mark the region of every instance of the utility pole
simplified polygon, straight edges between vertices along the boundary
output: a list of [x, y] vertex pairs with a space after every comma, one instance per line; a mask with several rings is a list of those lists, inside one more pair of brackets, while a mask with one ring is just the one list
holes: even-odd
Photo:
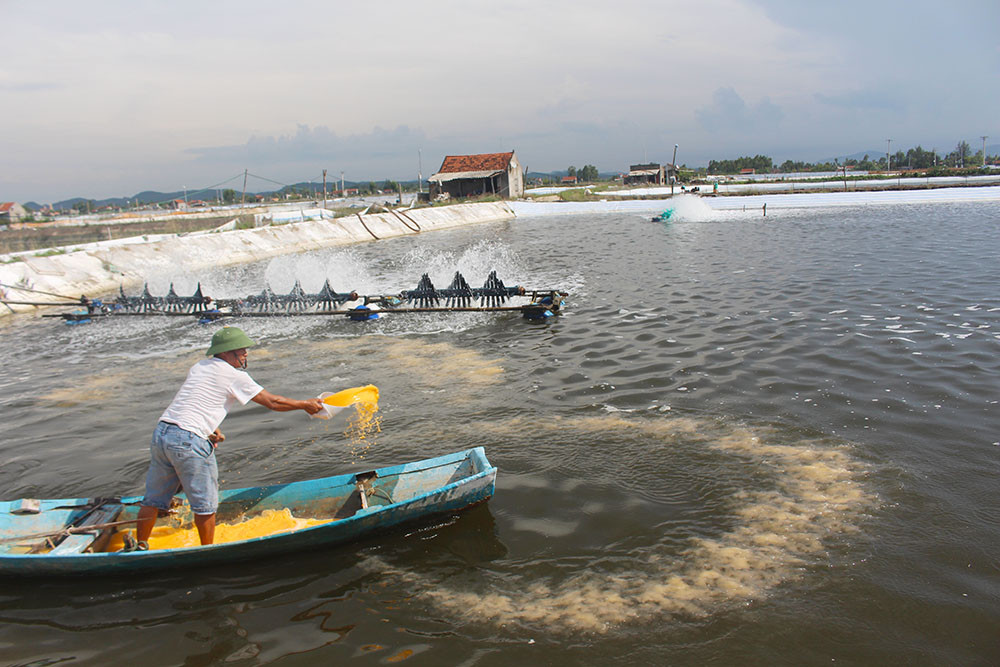
[[418, 194], [422, 192], [422, 157], [421, 150], [422, 149], [418, 148]]
[[342, 197], [346, 197], [345, 187], [344, 182], [344, 173], [345, 172], [341, 171], [341, 195]]
[[182, 186], [184, 190], [185, 208], [187, 208], [188, 204], [188, 197], [186, 188], [186, 184], [185, 186]]
[[324, 168], [322, 171], [323, 179], [323, 209], [326, 209], [327, 191], [327, 169]]
[[246, 168], [244, 174], [244, 178], [243, 189], [241, 199], [241, 208], [243, 208], [245, 204], [245, 200], [246, 188], [248, 171]]
[[674, 193], [674, 184], [676, 180], [677, 171], [676, 162], [676, 157], [678, 146], [675, 142], [671, 167], [674, 175], [671, 178], [671, 197]]
[[887, 172], [890, 170], [891, 162], [890, 147], [892, 139], [887, 139]]
[[988, 138], [988, 136], [982, 134], [981, 138], [983, 142], [983, 160], [982, 165], [985, 169], [986, 163], [986, 150], [985, 145], [986, 141]]

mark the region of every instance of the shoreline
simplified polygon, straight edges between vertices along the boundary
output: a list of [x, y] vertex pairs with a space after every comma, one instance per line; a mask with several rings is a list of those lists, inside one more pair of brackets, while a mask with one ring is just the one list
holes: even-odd
[[[507, 202], [488, 202], [363, 215], [359, 214], [332, 219], [321, 219], [248, 229], [216, 229], [180, 235], [175, 234], [161, 235], [155, 238], [133, 237], [76, 246], [70, 251], [34, 254], [30, 252], [0, 257], [0, 285], [23, 287], [53, 294], [48, 295], [3, 288], [5, 300], [65, 304], [66, 300], [52, 295], [85, 295], [91, 298], [111, 293], [121, 287], [141, 287], [151, 273], [167, 270], [192, 271], [213, 267], [243, 264], [286, 254], [372, 241], [481, 223], [515, 219], [515, 213]], [[5, 304], [0, 309], [2, 315], [37, 313], [48, 306]]]
[[[210, 267], [244, 264], [286, 254], [390, 238], [412, 234], [522, 217], [606, 213], [659, 214], [671, 200], [688, 210], [694, 208], [699, 220], [715, 211], [765, 212], [806, 207], [821, 207], [978, 202], [1000, 202], [1000, 185], [841, 192], [812, 192], [729, 195], [717, 197], [682, 194], [670, 199], [611, 198], [593, 201], [569, 202], [511, 201], [475, 203], [329, 218], [319, 208], [315, 219], [249, 229], [231, 229], [231, 223], [212, 230], [175, 234], [129, 237], [40, 252], [25, 252], [0, 256], [0, 285], [14, 285], [56, 294], [98, 297], [114, 292], [120, 286], [130, 288], [141, 287], [152, 273], [167, 271], [196, 271]], [[66, 300], [0, 287], [8, 300], [65, 304]], [[6, 305], [0, 309], [2, 315], [39, 313], [48, 306]]]

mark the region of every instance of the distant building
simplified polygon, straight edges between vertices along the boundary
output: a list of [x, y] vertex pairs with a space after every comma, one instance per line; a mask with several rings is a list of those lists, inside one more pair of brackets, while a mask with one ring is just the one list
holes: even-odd
[[744, 168], [740, 170], [740, 174], [743, 175], [755, 175], [755, 169], [753, 168]]
[[522, 197], [524, 192], [523, 175], [515, 152], [504, 153], [446, 156], [438, 172], [428, 178], [431, 199], [449, 197], [462, 197], [494, 195], [510, 199]]
[[27, 210], [21, 205], [15, 202], [2, 202], [0, 205], [0, 223], [18, 222], [28, 216]]
[[579, 181], [576, 176], [564, 176], [561, 180], [561, 184], [575, 184]]
[[176, 199], [171, 202], [172, 208], [176, 210], [188, 210], [188, 204], [186, 200], [180, 199]]
[[658, 163], [647, 163], [631, 165], [629, 173], [624, 176], [623, 181], [624, 185], [664, 185], [676, 178], [676, 167], [671, 164], [662, 165]]

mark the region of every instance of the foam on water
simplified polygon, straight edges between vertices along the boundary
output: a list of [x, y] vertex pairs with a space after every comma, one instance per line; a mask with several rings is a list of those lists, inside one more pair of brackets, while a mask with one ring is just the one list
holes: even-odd
[[731, 459], [732, 465], [753, 467], [768, 481], [734, 491], [729, 501], [731, 527], [713, 538], [691, 536], [680, 552], [666, 541], [634, 554], [605, 554], [605, 559], [618, 562], [616, 568], [593, 562], [576, 565], [576, 572], [559, 581], [507, 573], [484, 577], [475, 582], [459, 581], [428, 582], [419, 573], [392, 570], [419, 594], [448, 612], [471, 621], [542, 626], [553, 632], [603, 632], [625, 623], [645, 622], [668, 616], [703, 617], [767, 596], [779, 585], [797, 578], [828, 557], [827, 544], [856, 529], [874, 499], [863, 483], [864, 468], [845, 447], [811, 439], [783, 442], [787, 437], [768, 427], [750, 427], [691, 417], [632, 417], [623, 412], [594, 417], [549, 419], [528, 424], [515, 419], [494, 423], [477, 422], [475, 429], [499, 434], [529, 427], [542, 438], [547, 428], [576, 435], [632, 433], [648, 439], [649, 448], [700, 447]]
[[[485, 387], [502, 382], [503, 369], [497, 359], [486, 356], [477, 350], [462, 348], [448, 342], [430, 342], [424, 339], [383, 336], [367, 336], [363, 338], [346, 338], [316, 341], [302, 343], [315, 352], [347, 357], [377, 353], [380, 366], [392, 368], [394, 374], [406, 375], [408, 383], [415, 391], [433, 393], [446, 389]], [[472, 395], [467, 391], [457, 391], [449, 394], [449, 400], [457, 403], [470, 400]]]

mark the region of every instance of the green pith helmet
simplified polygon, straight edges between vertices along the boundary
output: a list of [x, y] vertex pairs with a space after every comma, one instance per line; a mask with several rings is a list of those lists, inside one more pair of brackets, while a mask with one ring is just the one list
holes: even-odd
[[246, 335], [241, 329], [234, 327], [224, 327], [214, 334], [211, 341], [211, 345], [205, 356], [213, 356], [220, 353], [253, 346], [256, 343]]

